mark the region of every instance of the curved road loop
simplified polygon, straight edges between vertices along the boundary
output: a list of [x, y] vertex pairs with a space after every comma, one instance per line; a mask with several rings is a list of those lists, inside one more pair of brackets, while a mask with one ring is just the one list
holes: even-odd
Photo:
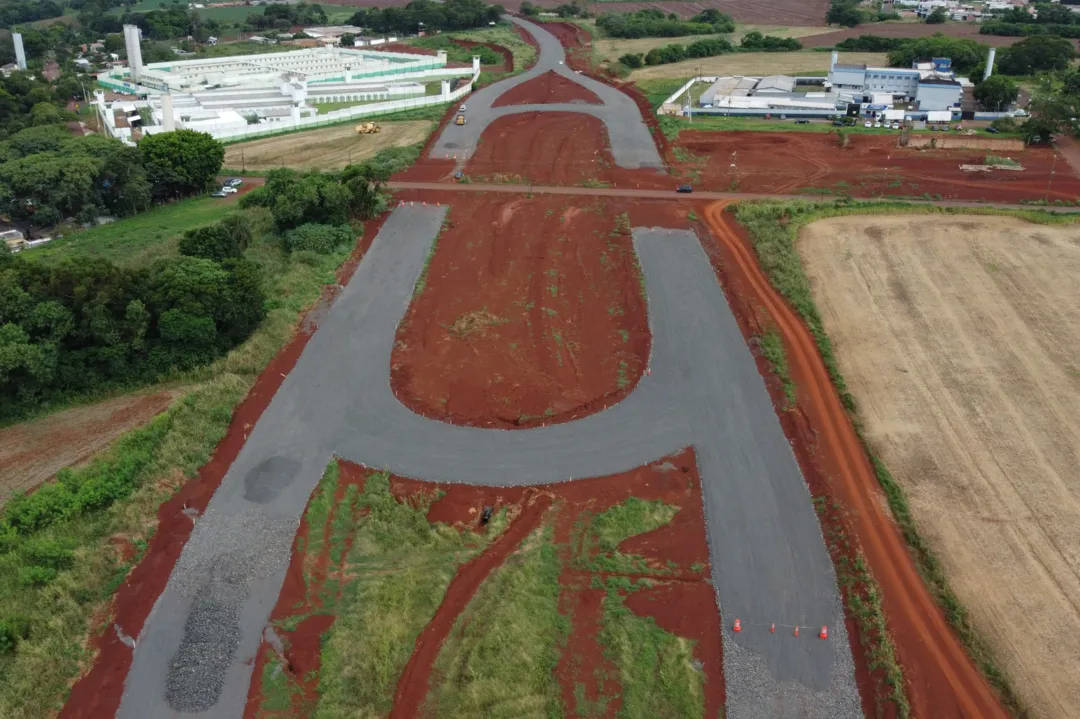
[[[448, 124], [430, 150], [429, 157], [436, 159], [459, 155], [459, 167], [474, 153], [484, 130], [496, 119], [509, 115], [530, 112], [572, 112], [588, 114], [600, 119], [606, 126], [614, 161], [621, 167], [629, 169], [653, 168], [663, 170], [663, 162], [646, 125], [641, 121], [639, 109], [630, 97], [613, 87], [574, 72], [565, 63], [565, 52], [559, 40], [538, 25], [508, 16], [509, 20], [520, 26], [533, 36], [539, 47], [539, 56], [535, 65], [527, 71], [474, 92], [467, 99], [467, 121], [465, 125]], [[601, 105], [567, 103], [518, 105], [499, 107], [492, 106], [502, 94], [549, 71], [554, 72], [594, 93], [602, 101]]]
[[[728, 717], [847, 719], [862, 713], [835, 575], [805, 483], [757, 369], [698, 237], [691, 231], [635, 227], [632, 240], [643, 272], [652, 342], [650, 369], [623, 403], [568, 424], [512, 431], [453, 426], [412, 413], [397, 400], [390, 387], [390, 359], [396, 333], [447, 213], [445, 207], [404, 205], [389, 216], [357, 270], [256, 425], [195, 528], [137, 640], [118, 716], [135, 719], [182, 716], [239, 718], [243, 713], [255, 655], [283, 582], [294, 536], [310, 495], [333, 455], [423, 480], [501, 486], [542, 484], [626, 472], [690, 445], [695, 448], [701, 479], [714, 586], [724, 619], [724, 667]], [[506, 111], [597, 111], [607, 125], [616, 161], [626, 167], [661, 167], [660, 157], [634, 103], [617, 90], [567, 70], [559, 41], [536, 25], [513, 19], [537, 38], [542, 53], [535, 68], [471, 95], [468, 125], [446, 127], [431, 154], [473, 148], [485, 126]], [[595, 92], [604, 106], [550, 105], [491, 108], [499, 94], [550, 69]], [[995, 716], [991, 702], [942, 638], [942, 668], [973, 716]], [[897, 571], [899, 580], [926, 594], [907, 556], [868, 530], [876, 571]], [[873, 508], [873, 477], [850, 480], [864, 515]], [[931, 637], [935, 607], [911, 609]], [[813, 349], [792, 344], [800, 366], [812, 366]], [[861, 460], [850, 447], [829, 445], [851, 467]], [[819, 387], [823, 407], [836, 396]], [[778, 323], [791, 314], [769, 307]], [[815, 636], [822, 625], [829, 626], [829, 640]], [[731, 631], [735, 617], [742, 621], [741, 633]], [[797, 625], [808, 629], [796, 638], [790, 628]], [[710, 222], [723, 224], [714, 205]]]
[[[917, 675], [919, 686], [940, 689], [927, 692], [933, 699], [918, 691], [911, 693], [913, 714], [918, 717], [959, 716], [983, 719], [1007, 718], [999, 701], [957, 639], [916, 570], [897, 527], [883, 509], [875, 475], [829, 377], [814, 340], [807, 327], [771, 285], [754, 256], [722, 216], [726, 201], [710, 204], [705, 213], [706, 221], [714, 236], [725, 246], [783, 336], [793, 380], [812, 399], [805, 407], [819, 433], [817, 439], [840, 467], [840, 474], [831, 478], [839, 484], [862, 547], [877, 580], [888, 587], [906, 588], [907, 592], [889, 591], [883, 596], [889, 620], [917, 630], [926, 651], [936, 657], [933, 666], [905, 665], [909, 683]], [[951, 697], [950, 707], [932, 703], [944, 696]]]

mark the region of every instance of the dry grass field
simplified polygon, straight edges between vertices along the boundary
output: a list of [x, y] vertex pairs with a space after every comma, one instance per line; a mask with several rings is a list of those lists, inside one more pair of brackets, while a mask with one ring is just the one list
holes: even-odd
[[[688, 78], [698, 74], [707, 75], [733, 75], [764, 76], [776, 74], [789, 74], [828, 73], [830, 53], [804, 50], [795, 52], [773, 53], [738, 53], [642, 68], [631, 73], [630, 80], [634, 82], [653, 79]], [[884, 53], [842, 53], [841, 58], [844, 63], [882, 65], [887, 61]]]
[[[717, 37], [712, 34], [680, 37], [662, 38], [617, 39], [612, 38], [596, 39], [592, 44], [595, 59], [599, 62], [610, 62], [627, 53], [645, 53], [654, 48], [676, 43], [687, 45], [697, 40]], [[739, 43], [744, 35], [752, 31], [758, 31], [765, 35], [800, 38], [827, 33], [833, 30], [827, 27], [793, 27], [766, 25], [745, 25], [739, 24], [735, 32], [724, 36], [733, 43]]]
[[918, 527], [942, 561], [951, 584], [1020, 696], [1038, 718], [1080, 717], [1080, 281], [1080, 225], [1042, 226], [1007, 217], [937, 217], [907, 215], [836, 218], [812, 223], [801, 232], [798, 247], [843, 374], [856, 399], [869, 441], [907, 492]]
[[307, 131], [276, 136], [226, 146], [225, 168], [253, 171], [269, 170], [280, 167], [327, 170], [340, 169], [349, 164], [364, 160], [385, 148], [413, 145], [425, 140], [434, 124], [428, 121], [379, 122], [381, 132], [371, 135], [356, 135], [354, 126], [362, 121]]

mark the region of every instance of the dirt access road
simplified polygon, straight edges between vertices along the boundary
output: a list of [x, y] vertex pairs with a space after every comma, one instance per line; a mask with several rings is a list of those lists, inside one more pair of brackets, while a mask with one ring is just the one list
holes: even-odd
[[957, 217], [914, 222], [912, 216], [829, 218], [801, 230], [798, 247], [846, 381], [858, 402], [868, 440], [906, 491], [917, 526], [943, 564], [951, 585], [1035, 717], [1080, 717], [1080, 429], [1080, 284], [1080, 226], [1043, 226], [1003, 217]]
[[354, 131], [358, 122], [227, 145], [224, 167], [245, 170], [259, 171], [285, 167], [304, 169], [334, 170], [342, 168], [351, 163], [358, 163], [389, 147], [401, 147], [420, 143], [427, 135], [432, 123], [427, 121], [382, 122], [378, 134], [359, 135]]
[[752, 250], [741, 238], [723, 213], [726, 202], [712, 203], [706, 211], [706, 221], [713, 234], [731, 254], [739, 272], [775, 322], [785, 345], [792, 381], [810, 400], [803, 407], [819, 436], [819, 442], [834, 482], [834, 489], [845, 506], [875, 578], [882, 588], [888, 626], [894, 635], [904, 634], [897, 644], [912, 648], [900, 657], [908, 682], [908, 691], [915, 717], [1007, 717], [997, 698], [954, 635], [911, 561], [906, 544], [886, 510], [877, 479], [835, 390], [812, 335], [792, 309], [773, 288], [756, 261]]

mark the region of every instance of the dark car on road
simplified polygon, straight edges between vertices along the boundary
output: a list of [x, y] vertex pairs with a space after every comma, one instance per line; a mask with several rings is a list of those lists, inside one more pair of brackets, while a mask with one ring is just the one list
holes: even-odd
[[806, 119], [798, 119], [793, 122], [796, 124], [809, 124], [810, 121]]
[[693, 189], [691, 185], [687, 184], [684, 184], [677, 187], [677, 193], [692, 193]]

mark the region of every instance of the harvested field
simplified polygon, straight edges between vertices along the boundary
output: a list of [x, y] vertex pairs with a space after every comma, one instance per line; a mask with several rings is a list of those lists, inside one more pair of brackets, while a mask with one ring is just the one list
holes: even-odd
[[[747, 75], [758, 76], [778, 74], [801, 75], [816, 73], [825, 74], [829, 69], [830, 53], [804, 50], [793, 52], [771, 53], [737, 53], [649, 67], [633, 71], [629, 79], [634, 82], [645, 80], [672, 78], [688, 79], [697, 75]], [[879, 53], [852, 52], [842, 54], [844, 62], [857, 64], [882, 65], [886, 63], [886, 55]]]
[[868, 441], [906, 491], [917, 527], [942, 562], [950, 583], [1003, 670], [1034, 716], [1063, 717], [1080, 715], [1080, 493], [1080, 370], [1076, 363], [1080, 349], [1080, 228], [1037, 225], [1006, 217], [928, 217], [907, 215], [838, 218], [816, 222], [800, 232], [799, 249], [844, 378], [857, 401]]
[[641, 296], [629, 228], [638, 225], [684, 226], [686, 212], [660, 203], [591, 201], [545, 196], [529, 199], [507, 195], [457, 195], [420, 292], [416, 295], [400, 329], [391, 362], [391, 384], [401, 401], [419, 414], [461, 424], [507, 428], [528, 427], [580, 417], [615, 403], [630, 391], [645, 368], [650, 343], [645, 306]]
[[1009, 155], [1026, 169], [1021, 172], [964, 173], [958, 167], [964, 164], [983, 164], [987, 151], [897, 148], [897, 135], [850, 134], [848, 147], [840, 148], [836, 133], [718, 132], [687, 130], [680, 133], [675, 153], [677, 170], [702, 189], [768, 193], [803, 193], [811, 195], [903, 198], [920, 197], [1008, 202], [1043, 199], [1073, 201], [1080, 197], [1080, 180], [1063, 158], [1052, 148], [1034, 147]]
[[600, 99], [591, 91], [553, 72], [549, 71], [512, 89], [500, 96], [492, 107], [497, 107], [527, 104], [551, 104], [555, 103], [600, 104]]
[[[391, 476], [344, 462], [331, 468], [313, 496], [300, 528], [286, 582], [272, 616], [275, 637], [260, 647], [244, 717], [336, 715], [347, 707], [350, 715], [405, 717], [457, 717], [588, 716], [649, 707], [660, 716], [717, 717], [724, 701], [719, 618], [712, 588], [698, 477], [693, 452], [686, 450], [633, 471], [610, 477], [526, 489], [433, 484]], [[488, 526], [479, 523], [484, 506], [494, 509]]]
[[[979, 35], [979, 25], [975, 23], [957, 23], [951, 22], [934, 25], [928, 25], [922, 22], [885, 22], [864, 24], [854, 28], [849, 28], [818, 34], [808, 38], [804, 42], [805, 48], [830, 47], [843, 40], [864, 35], [895, 38], [915, 38], [929, 36], [939, 33], [954, 37], [973, 39], [980, 43], [992, 46], [1006, 46], [1024, 38], [1018, 37]], [[849, 62], [848, 57], [856, 53], [841, 53], [842, 61]]]
[[14, 491], [28, 491], [49, 479], [62, 469], [76, 465], [90, 458], [129, 430], [142, 425], [167, 408], [180, 391], [168, 390], [149, 394], [127, 395], [56, 413], [43, 418], [0, 429], [0, 507]]
[[[634, 39], [608, 38], [595, 39], [591, 44], [596, 62], [613, 62], [625, 53], [646, 53], [652, 49], [675, 43], [686, 45], [698, 40], [716, 38], [713, 34], [665, 38], [638, 38]], [[736, 45], [747, 32], [756, 31], [776, 37], [800, 38], [805, 47], [817, 46], [808, 37], [824, 33], [833, 34], [829, 27], [778, 26], [774, 25], [739, 25], [733, 33], [724, 36]]]
[[255, 171], [269, 170], [281, 167], [328, 170], [340, 169], [351, 163], [360, 162], [389, 147], [400, 147], [418, 144], [426, 139], [435, 124], [425, 121], [378, 122], [381, 128], [380, 133], [369, 135], [357, 135], [355, 125], [368, 120], [361, 118], [355, 122], [228, 145], [224, 162], [224, 167]]

